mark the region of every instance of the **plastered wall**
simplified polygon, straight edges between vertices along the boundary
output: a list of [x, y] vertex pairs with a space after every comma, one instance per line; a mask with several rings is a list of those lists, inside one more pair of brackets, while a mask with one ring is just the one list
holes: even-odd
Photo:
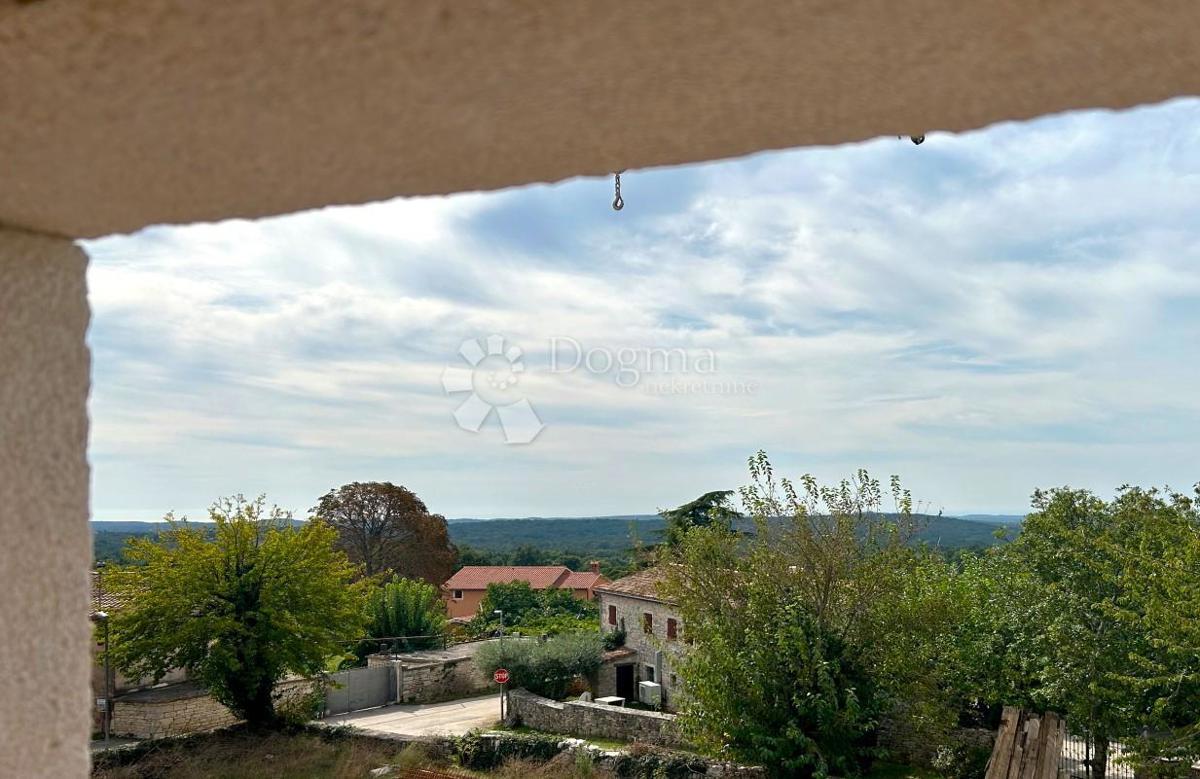
[[0, 778], [80, 777], [87, 776], [91, 697], [90, 673], [89, 576], [91, 541], [88, 528], [87, 401], [90, 362], [84, 340], [89, 317], [85, 291], [86, 256], [70, 241], [0, 228]]

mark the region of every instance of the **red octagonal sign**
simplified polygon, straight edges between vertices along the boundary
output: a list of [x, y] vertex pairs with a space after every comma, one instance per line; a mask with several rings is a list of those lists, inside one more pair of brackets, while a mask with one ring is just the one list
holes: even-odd
[[501, 668], [495, 670], [493, 674], [493, 679], [495, 683], [504, 684], [508, 682], [510, 677], [509, 670]]

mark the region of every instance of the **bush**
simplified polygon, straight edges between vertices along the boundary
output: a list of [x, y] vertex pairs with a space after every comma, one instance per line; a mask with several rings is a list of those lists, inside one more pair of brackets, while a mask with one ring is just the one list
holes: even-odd
[[983, 779], [992, 749], [984, 745], [967, 743], [960, 740], [939, 748], [931, 762], [931, 767], [949, 779]]
[[510, 671], [510, 684], [549, 698], [558, 699], [565, 697], [574, 679], [593, 676], [602, 663], [602, 647], [600, 635], [593, 634], [564, 634], [552, 637], [544, 641], [514, 640], [492, 643], [481, 647], [476, 657], [476, 662], [481, 671], [489, 677], [495, 669], [503, 667]]
[[624, 646], [626, 639], [626, 634], [624, 630], [618, 629], [603, 634], [603, 646], [606, 651], [611, 651]]
[[482, 735], [478, 733], [470, 733], [457, 739], [455, 743], [455, 752], [462, 767], [474, 770], [488, 770], [496, 768], [509, 759], [526, 759], [538, 762], [547, 762], [562, 751], [560, 737], [540, 734], [507, 733]]
[[692, 779], [697, 776], [705, 776], [708, 766], [705, 760], [697, 756], [634, 743], [628, 752], [620, 754], [613, 762], [613, 772], [622, 779]]

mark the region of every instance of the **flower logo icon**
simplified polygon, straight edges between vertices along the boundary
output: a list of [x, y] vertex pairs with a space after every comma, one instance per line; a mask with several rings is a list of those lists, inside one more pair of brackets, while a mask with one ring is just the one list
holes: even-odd
[[459, 428], [477, 433], [494, 410], [497, 415], [507, 444], [523, 444], [532, 442], [544, 427], [529, 401], [518, 393], [517, 387], [519, 376], [524, 370], [521, 349], [513, 344], [505, 350], [505, 338], [499, 335], [490, 335], [483, 344], [479, 339], [469, 339], [463, 342], [458, 353], [470, 367], [447, 366], [443, 372], [442, 383], [447, 394], [470, 393], [453, 413]]

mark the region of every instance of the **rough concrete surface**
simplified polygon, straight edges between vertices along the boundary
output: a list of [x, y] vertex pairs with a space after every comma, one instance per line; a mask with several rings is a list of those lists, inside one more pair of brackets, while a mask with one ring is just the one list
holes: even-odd
[[[771, 148], [840, 143], [884, 135], [963, 129], [1082, 107], [1122, 107], [1200, 92], [1200, 3], [1190, 0], [1099, 3], [1088, 0], [1012, 0], [1002, 3], [920, 0], [694, 2], [677, 0], [576, 3], [533, 0], [260, 0], [250, 3], [117, 0], [44, 0], [0, 5], [0, 222], [78, 237], [133, 230], [148, 224], [249, 217], [399, 196], [497, 188], [588, 174], [734, 156]], [[625, 181], [631, 204], [636, 196], [636, 175]]]
[[88, 526], [87, 401], [90, 364], [84, 338], [89, 318], [85, 290], [86, 258], [71, 241], [0, 229], [0, 594], [0, 773], [0, 777], [83, 777], [88, 772], [88, 739], [91, 721], [89, 601], [91, 538]]
[[330, 717], [322, 722], [333, 725], [351, 725], [368, 730], [414, 736], [439, 735], [462, 735], [473, 729], [493, 726], [500, 721], [499, 695], [483, 696], [436, 704], [395, 705], [364, 711]]

